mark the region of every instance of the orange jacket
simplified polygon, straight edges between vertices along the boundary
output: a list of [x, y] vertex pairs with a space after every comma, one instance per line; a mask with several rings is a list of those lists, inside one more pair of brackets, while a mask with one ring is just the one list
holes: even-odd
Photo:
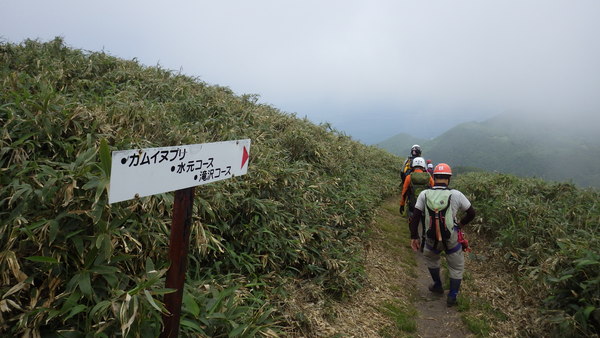
[[[405, 179], [402, 190], [401, 197], [400, 206], [404, 206], [406, 202], [407, 197], [410, 190], [411, 180], [411, 175], [409, 174]], [[432, 177], [430, 177], [430, 187], [434, 187], [434, 181]], [[418, 168], [415, 168], [413, 172], [424, 172], [424, 171]], [[415, 198], [417, 197], [416, 195]]]

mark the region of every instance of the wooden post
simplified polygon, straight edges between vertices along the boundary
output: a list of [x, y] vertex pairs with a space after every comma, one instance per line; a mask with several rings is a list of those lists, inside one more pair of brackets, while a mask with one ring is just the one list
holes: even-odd
[[173, 208], [172, 223], [170, 235], [169, 254], [170, 265], [166, 279], [165, 287], [175, 289], [177, 291], [165, 295], [164, 299], [165, 307], [171, 313], [162, 315], [164, 325], [160, 338], [169, 338], [178, 337], [183, 293], [187, 264], [187, 259], [191, 227], [194, 193], [194, 187], [175, 191], [175, 196]]

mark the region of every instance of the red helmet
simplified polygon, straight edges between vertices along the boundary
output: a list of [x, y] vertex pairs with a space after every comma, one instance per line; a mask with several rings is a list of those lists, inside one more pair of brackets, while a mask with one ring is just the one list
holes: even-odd
[[432, 163], [431, 159], [427, 159], [426, 162], [427, 164]]
[[446, 175], [451, 176], [452, 174], [451, 167], [448, 165], [444, 163], [439, 163], [435, 168], [433, 174], [436, 175]]

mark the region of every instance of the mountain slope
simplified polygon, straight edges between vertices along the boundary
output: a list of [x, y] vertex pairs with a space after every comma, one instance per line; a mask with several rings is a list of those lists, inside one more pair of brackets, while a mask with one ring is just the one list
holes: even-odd
[[[571, 181], [581, 186], [600, 187], [600, 161], [600, 139], [592, 131], [592, 127], [580, 122], [576, 127], [542, 119], [530, 119], [508, 115], [501, 115], [486, 121], [463, 123], [430, 141], [421, 143], [424, 157], [433, 159], [434, 163], [446, 162], [456, 167], [474, 167], [522, 176], [534, 176], [548, 180]], [[408, 138], [404, 136], [401, 138], [393, 137], [376, 145], [402, 157], [410, 148], [410, 142], [400, 142]], [[390, 145], [394, 140], [398, 141], [391, 147]]]
[[408, 134], [404, 133], [400, 133], [392, 137], [381, 142], [376, 145], [378, 147], [386, 150], [392, 153], [401, 156], [406, 156], [410, 151], [412, 145], [417, 144], [422, 145], [428, 142], [426, 139], [418, 138]]

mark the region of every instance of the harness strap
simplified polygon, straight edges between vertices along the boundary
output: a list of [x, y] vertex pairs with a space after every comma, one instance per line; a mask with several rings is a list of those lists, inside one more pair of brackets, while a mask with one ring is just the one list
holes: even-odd
[[[454, 248], [446, 250], [444, 250], [447, 255], [451, 254], [463, 248], [461, 243], [458, 243]], [[425, 245], [427, 248], [428, 249], [436, 254], [442, 253], [441, 252], [441, 251], [436, 249], [428, 244], [426, 243]]]

